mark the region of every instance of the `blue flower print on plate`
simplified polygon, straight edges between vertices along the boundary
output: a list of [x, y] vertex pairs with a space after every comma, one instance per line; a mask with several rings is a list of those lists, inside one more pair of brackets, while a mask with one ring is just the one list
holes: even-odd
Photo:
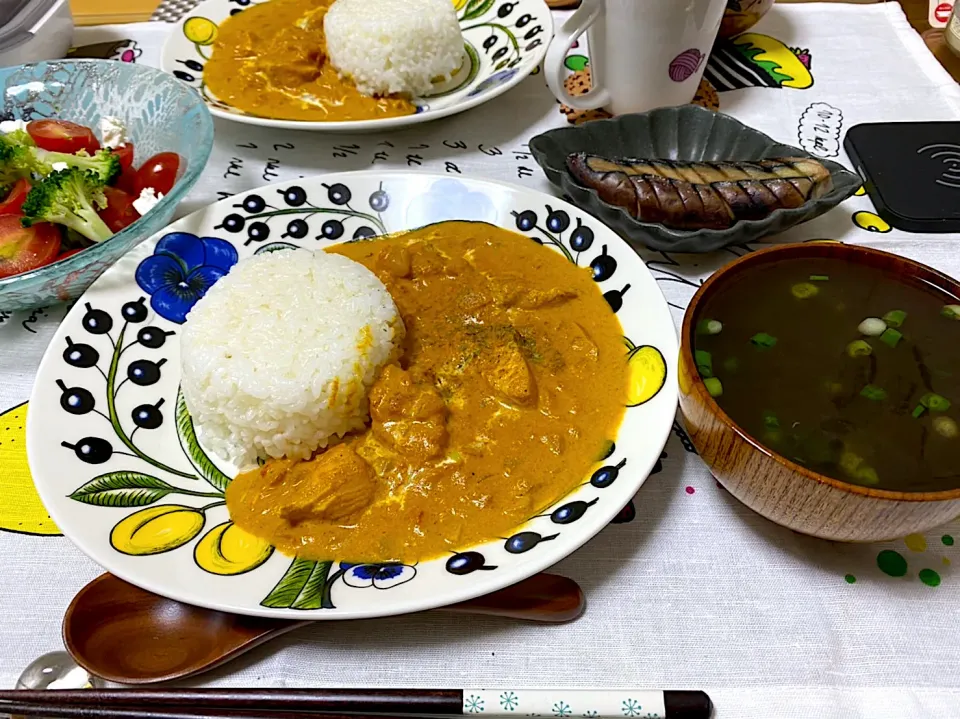
[[172, 322], [183, 324], [187, 314], [212, 285], [228, 273], [238, 260], [238, 252], [228, 241], [210, 237], [200, 238], [193, 234], [181, 232], [166, 234], [158, 243], [152, 255], [141, 262], [136, 270], [135, 279], [140, 288], [151, 296], [151, 307], [162, 317]]
[[432, 183], [428, 191], [411, 200], [406, 210], [405, 222], [408, 227], [415, 228], [438, 222], [449, 220], [469, 220], [496, 223], [497, 217], [497, 210], [489, 195], [470, 189], [459, 180], [444, 180]]
[[359, 564], [355, 565], [341, 562], [340, 569], [344, 572], [343, 577], [344, 584], [356, 588], [363, 588], [374, 587], [378, 589], [388, 589], [410, 581], [416, 576], [416, 567], [397, 563], [371, 564]]
[[475, 88], [470, 91], [469, 96], [475, 96], [487, 91], [491, 88], [495, 87], [507, 82], [517, 74], [518, 70], [515, 68], [511, 68], [496, 73], [478, 84]]

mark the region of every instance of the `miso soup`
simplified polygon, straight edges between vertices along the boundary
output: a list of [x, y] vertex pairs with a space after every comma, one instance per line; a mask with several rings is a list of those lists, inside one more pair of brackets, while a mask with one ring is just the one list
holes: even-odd
[[811, 258], [765, 263], [746, 270], [709, 296], [698, 317], [694, 336], [695, 358], [699, 373], [722, 409], [747, 433], [773, 451], [812, 470], [847, 482], [890, 490], [913, 492], [960, 488], [960, 300], [914, 278], [893, 276], [883, 270], [834, 258]]

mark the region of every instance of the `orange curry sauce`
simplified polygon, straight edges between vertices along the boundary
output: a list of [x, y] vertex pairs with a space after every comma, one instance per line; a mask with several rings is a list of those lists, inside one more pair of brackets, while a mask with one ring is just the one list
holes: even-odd
[[273, 460], [236, 478], [226, 493], [231, 517], [244, 530], [268, 540], [283, 552], [314, 559], [338, 558], [354, 562], [393, 560], [410, 563], [507, 534], [576, 487], [598, 463], [608, 441], [613, 438], [625, 412], [628, 372], [621, 326], [586, 268], [579, 268], [559, 254], [507, 230], [480, 223], [448, 222], [381, 239], [339, 245], [329, 249], [363, 264], [377, 274], [391, 292], [407, 329], [400, 365], [387, 366], [370, 392], [371, 426], [307, 461]]
[[323, 19], [333, 0], [273, 0], [249, 8], [225, 20], [219, 27], [211, 58], [205, 65], [203, 75], [207, 87], [219, 99], [231, 106], [257, 116], [275, 119], [306, 121], [360, 121], [415, 114], [415, 105], [401, 97], [371, 97], [362, 94], [351, 81], [341, 78], [327, 58]]

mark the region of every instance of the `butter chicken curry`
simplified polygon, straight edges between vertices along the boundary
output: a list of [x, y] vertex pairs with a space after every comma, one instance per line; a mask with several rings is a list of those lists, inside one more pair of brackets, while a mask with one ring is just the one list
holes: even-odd
[[341, 78], [327, 58], [323, 19], [333, 0], [272, 0], [249, 8], [227, 19], [220, 25], [212, 56], [205, 66], [203, 75], [207, 88], [219, 99], [231, 106], [257, 116], [278, 119], [305, 121], [359, 121], [415, 114], [416, 107], [403, 97], [371, 97], [362, 94], [350, 80]]
[[627, 398], [627, 357], [620, 325], [587, 269], [575, 266], [559, 254], [507, 230], [480, 223], [448, 222], [393, 236], [329, 248], [359, 262], [377, 274], [393, 296], [407, 329], [400, 364], [387, 366], [369, 393], [371, 426], [306, 461], [268, 460], [261, 468], [239, 475], [226, 492], [231, 519], [250, 533], [267, 539], [283, 552], [316, 559], [336, 557], [355, 562], [390, 559], [410, 563], [509, 533], [580, 484], [599, 458], [621, 422]]

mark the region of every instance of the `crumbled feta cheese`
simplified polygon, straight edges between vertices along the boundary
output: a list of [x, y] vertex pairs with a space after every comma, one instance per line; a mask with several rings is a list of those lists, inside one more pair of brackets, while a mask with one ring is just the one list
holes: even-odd
[[129, 142], [125, 126], [120, 119], [114, 116], [105, 116], [101, 118], [99, 125], [102, 142], [102, 146], [109, 148], [117, 148]]
[[7, 120], [0, 122], [0, 132], [7, 134], [17, 131], [26, 131], [27, 123], [22, 120]]
[[145, 187], [141, 192], [138, 198], [133, 201], [132, 205], [141, 216], [145, 215], [158, 204], [164, 195], [155, 191], [153, 187]]
[[55, 162], [51, 164], [51, 166], [53, 171], [62, 171], [68, 169], [67, 163], [63, 162]]
[[46, 89], [46, 85], [42, 82], [38, 81], [33, 81], [24, 84], [8, 87], [5, 94], [9, 97], [20, 95], [29, 92], [37, 93], [42, 92]]

